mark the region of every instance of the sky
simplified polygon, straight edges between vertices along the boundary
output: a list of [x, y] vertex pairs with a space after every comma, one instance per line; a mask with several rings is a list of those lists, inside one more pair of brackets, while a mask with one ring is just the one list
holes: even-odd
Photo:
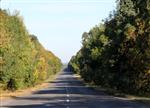
[[30, 34], [33, 34], [37, 36], [40, 42], [46, 49], [51, 51], [62, 60], [63, 63], [67, 63], [73, 55], [75, 55], [82, 45], [81, 43], [82, 39], [82, 36], [83, 32], [87, 32], [93, 27], [98, 24], [102, 22], [102, 20], [108, 17], [110, 12], [114, 10], [116, 5], [115, 0], [1, 0], [1, 7], [4, 9], [8, 9], [12, 14], [15, 10], [19, 11], [21, 16], [23, 17], [25, 25]]

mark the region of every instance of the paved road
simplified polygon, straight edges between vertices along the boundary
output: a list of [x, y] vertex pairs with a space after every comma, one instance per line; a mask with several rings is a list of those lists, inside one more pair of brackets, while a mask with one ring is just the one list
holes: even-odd
[[93, 90], [93, 89], [89, 87], [85, 87], [82, 82], [76, 79], [71, 72], [67, 71], [67, 69], [63, 71], [62, 71], [55, 81], [51, 82], [50, 86], [46, 89], [40, 90], [33, 93], [32, 95], [26, 96], [15, 97], [15, 98], [8, 101], [2, 102], [2, 104], [1, 108], [150, 108], [150, 106], [147, 106], [141, 103], [139, 103], [129, 100], [121, 98], [110, 96], [102, 92]]

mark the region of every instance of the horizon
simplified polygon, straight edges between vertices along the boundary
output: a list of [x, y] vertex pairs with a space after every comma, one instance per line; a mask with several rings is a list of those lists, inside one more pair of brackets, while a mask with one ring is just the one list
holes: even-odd
[[92, 1], [90, 0], [82, 1], [84, 0], [70, 0], [72, 1], [64, 0], [60, 1], [60, 0], [55, 1], [53, 0], [43, 0], [45, 1], [37, 0], [38, 1], [30, 0], [31, 1], [25, 0], [20, 1], [16, 0], [3, 0], [2, 2], [1, 0], [1, 5], [2, 9], [4, 9], [8, 10], [12, 13], [16, 10], [20, 12], [20, 16], [22, 16], [24, 20], [25, 25], [30, 34], [32, 34], [36, 35], [41, 44], [45, 47], [45, 49], [52, 51], [53, 53], [61, 59], [63, 63], [68, 63], [71, 57], [77, 53], [77, 52], [81, 47], [82, 33], [87, 32], [92, 28], [102, 22], [102, 20], [108, 17], [110, 12], [114, 10], [116, 7], [115, 0], [106, 1], [104, 0], [99, 1], [97, 0]]

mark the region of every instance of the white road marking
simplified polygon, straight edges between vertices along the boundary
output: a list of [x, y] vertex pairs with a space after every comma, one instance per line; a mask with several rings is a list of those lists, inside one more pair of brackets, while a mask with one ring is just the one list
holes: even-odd
[[71, 95], [67, 94], [67, 98], [68, 97]]
[[70, 102], [69, 98], [68, 100], [67, 98], [66, 102]]
[[[70, 97], [68, 87], [67, 83], [65, 84], [66, 96], [67, 97], [66, 102], [69, 103], [70, 102], [69, 97]], [[70, 108], [69, 107], [66, 103], [66, 108]], [[66, 77], [66, 79], [67, 79], [67, 78]]]

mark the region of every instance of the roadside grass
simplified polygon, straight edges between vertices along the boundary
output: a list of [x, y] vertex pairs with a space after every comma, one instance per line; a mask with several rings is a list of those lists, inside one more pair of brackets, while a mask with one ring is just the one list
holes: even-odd
[[49, 78], [42, 83], [40, 84], [35, 85], [35, 86], [24, 89], [22, 89], [14, 91], [4, 90], [0, 89], [0, 101], [3, 100], [11, 98], [18, 96], [22, 96], [29, 95], [36, 91], [41, 89], [46, 88], [51, 84], [49, 83], [53, 81], [57, 78], [55, 77], [62, 71], [58, 72], [54, 75], [51, 75], [50, 78]]
[[79, 74], [74, 74], [74, 75], [77, 79], [82, 80], [84, 84], [86, 87], [90, 87], [97, 91], [100, 91], [106, 93], [106, 94], [121, 98], [122, 98], [133, 101], [142, 103], [150, 105], [150, 97], [144, 97], [133, 95], [122, 93], [116, 90], [110, 88], [106, 88], [99, 86], [91, 84], [93, 83], [88, 83], [84, 82], [84, 81]]

